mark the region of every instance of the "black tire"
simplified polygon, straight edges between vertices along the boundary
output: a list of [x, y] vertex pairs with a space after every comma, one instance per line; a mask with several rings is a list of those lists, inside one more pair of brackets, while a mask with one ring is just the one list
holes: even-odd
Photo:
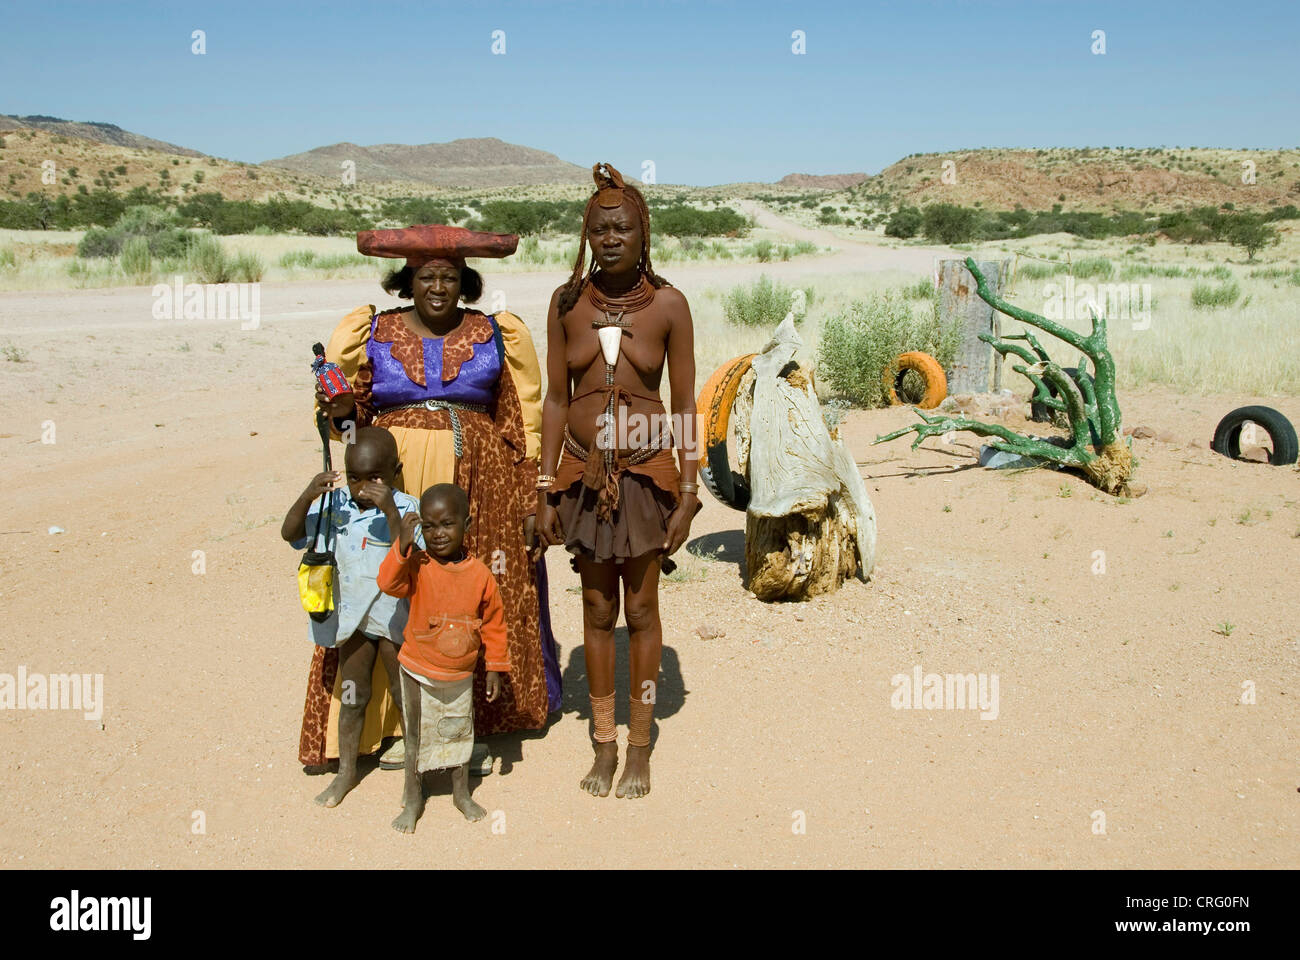
[[[1030, 421], [1035, 422], [1051, 422], [1054, 411], [1043, 403], [1031, 401], [1031, 412]], [[1078, 368], [1073, 367], [1061, 368], [1077, 385], [1078, 382]], [[1058, 397], [1058, 392], [1054, 385], [1046, 382], [1050, 396], [1054, 398]]]
[[1272, 443], [1270, 461], [1271, 465], [1286, 465], [1296, 463], [1299, 450], [1296, 432], [1292, 424], [1277, 410], [1263, 406], [1246, 406], [1234, 410], [1222, 419], [1216, 428], [1212, 444], [1214, 451], [1234, 459], [1239, 459], [1241, 451], [1241, 434], [1244, 424], [1249, 421], [1257, 425], [1268, 433]]

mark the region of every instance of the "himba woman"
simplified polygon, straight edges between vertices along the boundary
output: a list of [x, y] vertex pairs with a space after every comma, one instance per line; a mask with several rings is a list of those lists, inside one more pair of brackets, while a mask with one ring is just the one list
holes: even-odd
[[[484, 665], [481, 658], [474, 677], [474, 727], [476, 736], [544, 727], [548, 712], [560, 708], [560, 669], [546, 605], [545, 571], [534, 532], [541, 387], [540, 369], [530, 334], [520, 318], [503, 310], [491, 316], [459, 304], [476, 302], [482, 291], [482, 277], [464, 262], [466, 257], [505, 257], [514, 252], [518, 238], [439, 225], [359, 232], [358, 251], [371, 256], [406, 258], [405, 266], [387, 275], [382, 288], [413, 305], [377, 312], [372, 304], [358, 308], [338, 323], [325, 353], [346, 374], [355, 392], [329, 401], [318, 390], [317, 403], [332, 419], [335, 440], [350, 422], [387, 428], [396, 439], [402, 466], [400, 489], [417, 498], [434, 483], [454, 482], [468, 492], [472, 521], [464, 547], [489, 567], [498, 582], [506, 612], [510, 673], [502, 678], [501, 694], [491, 703], [486, 698]], [[300, 761], [307, 766], [323, 765], [330, 757], [340, 757], [339, 776], [316, 800], [327, 806], [336, 805], [356, 783], [355, 756], [376, 752], [383, 739], [399, 732], [400, 705], [392, 703], [383, 662], [375, 657], [367, 711], [342, 706], [338, 651], [316, 648], [311, 667], [300, 744]], [[490, 771], [491, 757], [481, 748], [471, 763], [472, 772]], [[385, 766], [402, 763], [392, 750]]]
[[[650, 792], [650, 737], [662, 642], [657, 588], [662, 562], [685, 542], [699, 505], [696, 476], [693, 328], [687, 300], [652, 270], [648, 211], [643, 195], [607, 163], [592, 168], [597, 189], [586, 205], [577, 259], [569, 281], [553, 293], [548, 314], [547, 390], [543, 406], [542, 448], [538, 503], [538, 531], [548, 544], [563, 545], [571, 552], [582, 583], [585, 657], [593, 716], [594, 763], [580, 787], [595, 796], [608, 795], [618, 762], [615, 716], [615, 625], [620, 605], [620, 583], [630, 646], [630, 709], [626, 761], [615, 795], [636, 798]], [[670, 380], [672, 409], [681, 471], [675, 466], [659, 389], [666, 364]], [[584, 274], [586, 244], [592, 247], [592, 269]]]

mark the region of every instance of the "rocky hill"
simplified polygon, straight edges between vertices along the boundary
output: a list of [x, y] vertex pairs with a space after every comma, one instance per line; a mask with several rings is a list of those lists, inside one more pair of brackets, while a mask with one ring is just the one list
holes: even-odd
[[353, 162], [357, 181], [406, 181], [441, 186], [483, 188], [590, 181], [590, 170], [564, 161], [551, 153], [509, 143], [496, 138], [476, 138], [418, 145], [382, 144], [367, 146], [344, 142], [264, 162], [264, 166], [338, 178], [345, 162]]
[[55, 117], [40, 115], [20, 116], [0, 115], [0, 134], [10, 130], [39, 130], [55, 135], [84, 139], [126, 148], [155, 150], [164, 153], [193, 157], [201, 157], [205, 155], [197, 151], [127, 131], [114, 124], [103, 122], [84, 122], [70, 121]]

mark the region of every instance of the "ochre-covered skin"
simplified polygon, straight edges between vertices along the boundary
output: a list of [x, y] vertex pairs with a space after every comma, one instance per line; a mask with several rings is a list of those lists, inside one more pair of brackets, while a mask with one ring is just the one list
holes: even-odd
[[[631, 417], [663, 416], [665, 410], [658, 391], [666, 368], [671, 380], [671, 413], [681, 423], [695, 424], [693, 329], [687, 300], [654, 273], [649, 254], [648, 210], [641, 195], [612, 168], [598, 164], [593, 171], [598, 191], [588, 200], [577, 262], [570, 280], [553, 293], [548, 314], [547, 361], [548, 389], [543, 406], [541, 475], [558, 475], [566, 430], [592, 456], [604, 458], [595, 445], [601, 415], [608, 411], [611, 400]], [[695, 489], [699, 451], [679, 451], [680, 482], [684, 487], [664, 525], [662, 548], [634, 556], [598, 561], [570, 543], [583, 586], [584, 640], [589, 690], [594, 705], [604, 709], [614, 689], [614, 630], [622, 592], [629, 635], [631, 692], [638, 703], [638, 728], [628, 745], [626, 764], [616, 792], [619, 797], [642, 797], [650, 790], [647, 704], [652, 708], [660, 663], [662, 632], [658, 609], [658, 581], [662, 560], [684, 544], [700, 504]], [[618, 761], [617, 741], [595, 741], [596, 760], [580, 787], [596, 797], [609, 794]], [[548, 545], [567, 545], [557, 510], [560, 490], [539, 494], [537, 529]], [[598, 483], [608, 497], [620, 479], [609, 474], [631, 454], [623, 437], [615, 437], [616, 456], [587, 472], [574, 484]], [[597, 329], [614, 325], [624, 330], [617, 364], [611, 373], [603, 355]], [[593, 272], [584, 275], [586, 245], [591, 244]], [[643, 483], [643, 478], [621, 474], [623, 482]], [[604, 523], [629, 522], [616, 513]]]

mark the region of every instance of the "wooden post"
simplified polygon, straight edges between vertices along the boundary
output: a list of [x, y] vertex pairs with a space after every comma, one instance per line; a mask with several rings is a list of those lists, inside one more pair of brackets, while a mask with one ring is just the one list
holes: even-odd
[[[976, 284], [963, 260], [939, 261], [939, 305], [941, 322], [948, 323], [955, 317], [960, 321], [961, 339], [951, 370], [947, 372], [949, 394], [984, 393], [990, 391], [990, 378], [994, 365], [994, 352], [989, 344], [978, 339], [979, 334], [995, 332], [995, 311], [976, 295]], [[1010, 266], [1010, 260], [978, 262], [978, 267], [996, 288], [995, 294], [999, 293]]]

